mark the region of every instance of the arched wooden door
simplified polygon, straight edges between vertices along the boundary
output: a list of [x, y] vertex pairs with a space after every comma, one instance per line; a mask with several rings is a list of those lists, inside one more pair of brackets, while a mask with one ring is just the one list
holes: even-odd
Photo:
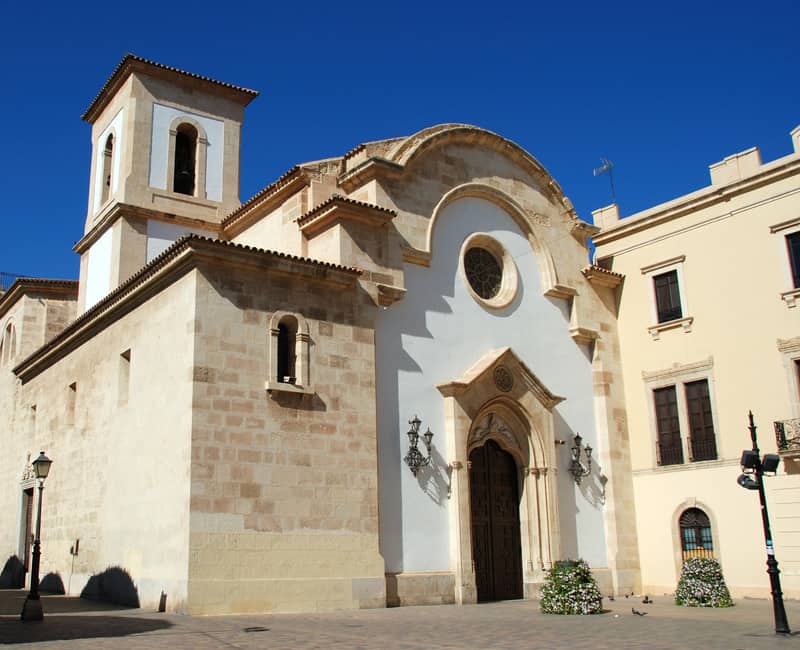
[[522, 570], [517, 467], [513, 457], [492, 440], [488, 440], [484, 445], [473, 450], [469, 455], [470, 466], [469, 470], [473, 558], [475, 567], [477, 596], [479, 602], [522, 598]]

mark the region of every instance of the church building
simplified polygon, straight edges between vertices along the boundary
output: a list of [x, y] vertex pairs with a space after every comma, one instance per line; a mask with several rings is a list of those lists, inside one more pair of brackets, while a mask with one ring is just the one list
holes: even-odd
[[[82, 116], [92, 127], [92, 160], [84, 235], [73, 248], [81, 256], [79, 281], [19, 278], [0, 299], [0, 552], [29, 569], [37, 484], [29, 465], [42, 449], [54, 462], [43, 493], [41, 574], [57, 575], [68, 593], [79, 594], [93, 578], [116, 566], [131, 577], [141, 606], [198, 614], [321, 610], [535, 598], [547, 570], [559, 559], [586, 559], [604, 594], [639, 593], [645, 584], [675, 588], [658, 568], [677, 522], [655, 518], [667, 477], [646, 463], [636, 363], [647, 363], [646, 387], [661, 388], [672, 358], [628, 358], [622, 337], [638, 316], [623, 317], [631, 268], [619, 266], [614, 224], [601, 214], [597, 227], [580, 219], [556, 180], [532, 155], [498, 134], [464, 124], [440, 124], [404, 137], [361, 144], [338, 157], [298, 164], [242, 204], [239, 197], [240, 134], [246, 108], [258, 93], [127, 54]], [[737, 474], [738, 442], [719, 446], [717, 464]], [[754, 564], [740, 591], [745, 594], [762, 572], [757, 545], [744, 559]], [[676, 359], [689, 382], [705, 358], [699, 349], [689, 360]], [[656, 329], [663, 350], [686, 325]], [[589, 237], [602, 239], [598, 265], [589, 263]], [[797, 331], [782, 334], [795, 351]]]

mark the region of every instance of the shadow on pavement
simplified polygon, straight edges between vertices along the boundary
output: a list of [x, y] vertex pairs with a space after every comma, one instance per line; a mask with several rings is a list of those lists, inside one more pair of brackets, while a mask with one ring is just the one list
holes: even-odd
[[[113, 611], [128, 610], [132, 608], [106, 602], [89, 600], [75, 596], [68, 596], [40, 593], [43, 611], [46, 616], [53, 613], [83, 613], [103, 611]], [[0, 589], [0, 620], [10, 617], [19, 617], [25, 600], [28, 594], [28, 590], [16, 589]]]
[[29, 643], [60, 640], [120, 637], [170, 628], [173, 624], [163, 619], [102, 615], [50, 615], [46, 614], [43, 622], [23, 622], [5, 617], [0, 619], [0, 644]]

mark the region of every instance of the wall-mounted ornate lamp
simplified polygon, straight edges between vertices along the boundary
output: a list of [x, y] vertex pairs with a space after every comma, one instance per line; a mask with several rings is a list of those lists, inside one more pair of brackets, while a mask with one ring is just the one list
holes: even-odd
[[428, 428], [422, 436], [427, 452], [427, 457], [424, 457], [418, 448], [419, 437], [419, 429], [422, 421], [415, 415], [413, 419], [408, 421], [412, 428], [407, 433], [409, 440], [409, 449], [407, 454], [404, 459], [415, 477], [422, 466], [429, 466], [430, 460], [431, 442], [434, 434]]
[[[592, 462], [591, 455], [592, 451], [592, 447], [588, 445], [582, 448], [582, 437], [577, 433], [574, 438], [574, 444], [571, 448], [571, 459], [569, 468], [569, 472], [577, 484], [580, 484], [582, 478], [590, 474]], [[585, 455], [585, 462], [580, 458]]]

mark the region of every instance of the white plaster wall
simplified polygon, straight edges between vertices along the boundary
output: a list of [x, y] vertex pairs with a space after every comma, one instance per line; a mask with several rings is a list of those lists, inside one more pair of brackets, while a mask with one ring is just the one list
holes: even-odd
[[[582, 349], [568, 335], [568, 317], [563, 301], [553, 301], [543, 296], [536, 258], [526, 238], [509, 216], [491, 202], [467, 197], [450, 205], [440, 215], [433, 235], [431, 268], [414, 265], [405, 266], [406, 298], [380, 312], [377, 327], [380, 465], [381, 548], [388, 572], [450, 570], [446, 468], [455, 451], [444, 448], [443, 399], [435, 385], [456, 379], [490, 349], [510, 346], [552, 392], [568, 398], [555, 409], [555, 437], [564, 439], [579, 431], [589, 445], [596, 447], [590, 362]], [[520, 276], [520, 287], [513, 303], [501, 311], [489, 311], [472, 298], [458, 269], [461, 245], [470, 234], [480, 231], [492, 235], [513, 254]], [[606, 566], [604, 527], [600, 506], [589, 503], [566, 474], [568, 444], [559, 451], [559, 495], [565, 555], [579, 555], [595, 566]], [[407, 450], [408, 420], [416, 414], [422, 419], [422, 431], [429, 426], [434, 433], [434, 469], [415, 478], [402, 460]]]
[[174, 242], [181, 237], [188, 234], [196, 234], [209, 237], [216, 238], [216, 233], [211, 231], [162, 222], [153, 220], [149, 220], [147, 224], [147, 239], [146, 262], [149, 263], [168, 248]]
[[178, 117], [187, 116], [197, 121], [205, 130], [208, 141], [206, 157], [206, 198], [213, 201], [222, 201], [222, 183], [224, 140], [224, 122], [189, 112], [158, 104], [153, 104], [153, 115], [150, 158], [149, 186], [164, 190], [168, 190], [168, 166], [169, 130], [172, 123]]
[[105, 142], [108, 136], [113, 131], [114, 135], [112, 155], [112, 162], [111, 185], [109, 196], [115, 195], [119, 186], [119, 180], [121, 165], [122, 136], [125, 111], [121, 109], [102, 133], [95, 144], [95, 169], [93, 195], [93, 215], [101, 208], [102, 188], [104, 182], [103, 173]]
[[108, 229], [90, 248], [88, 254], [88, 263], [86, 297], [84, 310], [85, 312], [110, 292], [112, 249], [112, 230]]

